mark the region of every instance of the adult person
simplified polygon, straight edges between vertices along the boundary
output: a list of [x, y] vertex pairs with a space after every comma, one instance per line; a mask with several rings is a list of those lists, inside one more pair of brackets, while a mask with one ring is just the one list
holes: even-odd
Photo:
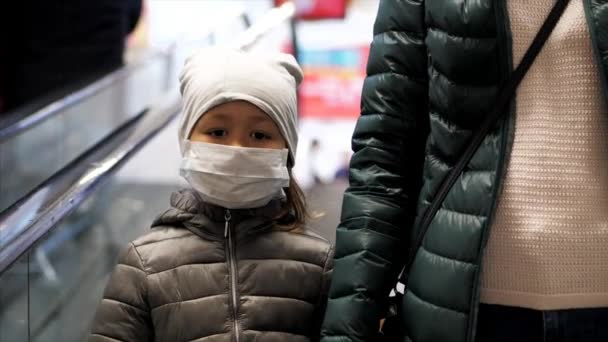
[[[608, 5], [607, 1], [571, 0], [516, 92], [499, 125], [488, 135], [448, 194], [414, 257], [398, 319], [403, 330], [398, 340], [411, 342], [530, 341], [608, 341], [608, 236], [608, 133], [607, 100]], [[499, 89], [519, 62], [556, 1], [551, 0], [467, 1], [445, 0], [380, 1], [362, 96], [361, 114], [353, 138], [353, 156], [350, 168], [350, 186], [344, 196], [342, 223], [338, 226], [334, 273], [322, 335], [322, 342], [377, 341], [380, 320], [385, 313], [389, 294], [419, 233], [417, 221], [431, 202], [439, 183], [454, 165], [464, 145], [494, 104]]]

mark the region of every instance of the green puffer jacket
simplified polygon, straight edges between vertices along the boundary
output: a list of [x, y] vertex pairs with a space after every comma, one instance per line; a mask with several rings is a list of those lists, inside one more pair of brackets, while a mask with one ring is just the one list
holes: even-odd
[[[352, 140], [354, 154], [351, 162], [350, 185], [344, 196], [342, 219], [337, 231], [337, 243], [330, 297], [322, 332], [323, 342], [376, 341], [379, 321], [386, 309], [386, 301], [417, 233], [416, 217], [426, 208], [438, 184], [458, 158], [458, 154], [473, 130], [492, 106], [500, 84], [505, 81], [513, 67], [506, 0], [381, 0], [362, 95], [361, 113]], [[416, 342], [474, 342], [479, 297], [479, 279], [483, 252], [513, 135], [513, 115], [506, 115], [506, 119], [489, 135], [449, 194], [431, 226], [410, 272], [407, 292], [404, 296], [402, 322], [407, 334], [401, 341]], [[604, 89], [608, 72], [608, 0], [583, 0]]]

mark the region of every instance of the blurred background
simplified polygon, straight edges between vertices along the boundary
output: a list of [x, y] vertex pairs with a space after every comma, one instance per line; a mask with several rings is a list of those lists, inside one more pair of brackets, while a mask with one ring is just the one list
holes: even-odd
[[226, 45], [250, 49], [293, 53], [302, 66], [306, 77], [299, 90], [299, 141], [295, 174], [316, 217], [309, 226], [333, 242], [339, 218], [343, 190], [347, 187], [351, 135], [357, 119], [377, 0], [65, 0], [24, 0], [0, 11], [4, 47], [0, 62], [0, 341], [84, 341], [110, 272], [120, 251], [131, 240], [147, 231], [154, 217], [168, 207], [169, 194], [187, 184], [179, 177], [179, 154], [176, 128], [180, 105], [176, 79], [185, 57], [198, 48], [211, 45]]

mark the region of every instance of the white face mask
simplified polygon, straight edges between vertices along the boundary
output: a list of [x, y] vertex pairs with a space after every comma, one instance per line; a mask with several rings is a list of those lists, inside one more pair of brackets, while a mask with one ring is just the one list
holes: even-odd
[[180, 173], [201, 196], [206, 202], [230, 209], [257, 208], [265, 205], [275, 198], [281, 198], [284, 194], [282, 189], [289, 186], [290, 179], [287, 167], [288, 149], [247, 148], [188, 141], [184, 141], [184, 147]]

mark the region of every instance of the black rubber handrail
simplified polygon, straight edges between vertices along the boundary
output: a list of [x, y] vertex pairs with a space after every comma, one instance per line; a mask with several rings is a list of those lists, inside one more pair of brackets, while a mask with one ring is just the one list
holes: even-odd
[[[27, 195], [0, 214], [0, 275], [33, 246], [45, 235], [113, 176], [115, 172], [152, 138], [175, 118], [181, 109], [181, 101], [178, 90], [174, 89], [147, 111], [130, 120], [80, 156]], [[283, 21], [292, 17], [295, 13], [295, 6], [289, 2], [280, 7], [269, 11], [266, 17], [261, 19], [246, 30], [239, 39], [238, 47], [248, 49], [269, 31], [275, 28]]]
[[[32, 106], [29, 104], [10, 112], [2, 114], [5, 117], [0, 120], [0, 144], [5, 141], [63, 112], [67, 109], [91, 97], [108, 88], [131, 75], [137, 70], [146, 65], [152, 60], [163, 57], [171, 53], [168, 48], [164, 50], [157, 50], [144, 55], [139, 60], [135, 61], [107, 74], [71, 93], [42, 106], [43, 107], [32, 112], [26, 109]], [[44, 101], [44, 99], [33, 100], [36, 101]]]

